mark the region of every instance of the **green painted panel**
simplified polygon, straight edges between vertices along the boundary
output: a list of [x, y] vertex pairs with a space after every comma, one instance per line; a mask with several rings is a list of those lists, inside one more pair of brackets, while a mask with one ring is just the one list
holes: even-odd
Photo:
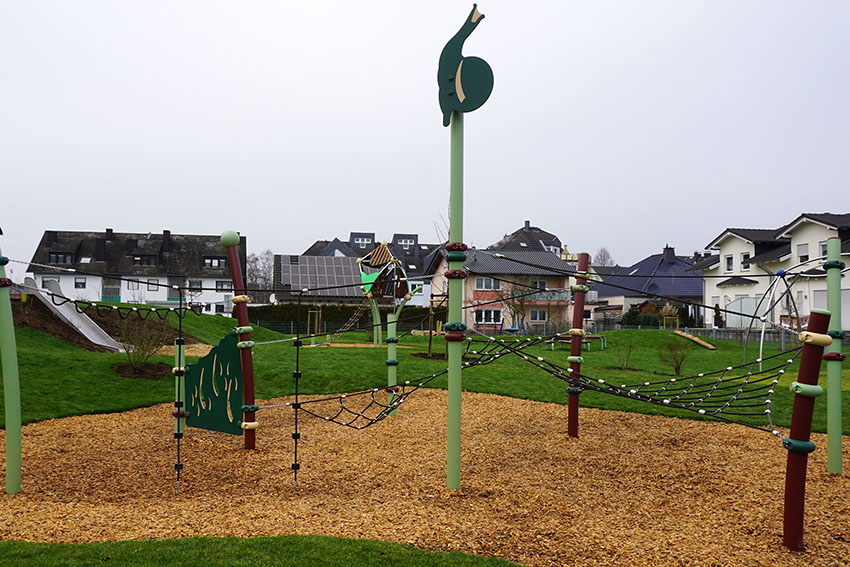
[[243, 415], [241, 408], [243, 402], [242, 385], [242, 370], [240, 354], [237, 347], [238, 336], [235, 332], [231, 332], [221, 340], [217, 346], [195, 364], [191, 364], [186, 366], [187, 426], [238, 435], [243, 433], [240, 423]]
[[363, 286], [366, 291], [370, 291], [374, 283], [379, 276], [381, 272], [376, 272], [371, 274], [367, 274], [361, 271], [361, 280], [364, 285]]

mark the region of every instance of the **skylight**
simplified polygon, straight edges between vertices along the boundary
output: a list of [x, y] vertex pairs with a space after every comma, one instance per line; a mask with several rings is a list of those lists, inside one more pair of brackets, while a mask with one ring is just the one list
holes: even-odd
[[631, 271], [628, 275], [630, 276], [635, 274], [638, 270], [638, 268], [635, 268], [635, 269]]
[[522, 247], [527, 247], [527, 243], [525, 242], [521, 242], [518, 244]]

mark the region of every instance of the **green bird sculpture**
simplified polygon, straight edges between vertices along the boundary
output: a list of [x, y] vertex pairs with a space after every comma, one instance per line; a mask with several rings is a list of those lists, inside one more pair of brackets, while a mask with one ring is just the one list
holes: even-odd
[[450, 123], [451, 111], [466, 112], [473, 111], [484, 104], [492, 92], [494, 81], [492, 70], [487, 62], [478, 57], [463, 57], [462, 52], [463, 44], [484, 17], [477, 9], [477, 4], [474, 4], [471, 12], [461, 28], [449, 41], [443, 49], [439, 61], [438, 73], [439, 101], [443, 116], [443, 125], [447, 127]]

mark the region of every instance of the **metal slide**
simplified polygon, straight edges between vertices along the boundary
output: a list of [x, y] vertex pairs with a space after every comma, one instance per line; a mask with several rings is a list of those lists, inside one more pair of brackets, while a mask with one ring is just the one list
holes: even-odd
[[[27, 293], [36, 297], [64, 322], [79, 332], [91, 342], [114, 352], [125, 352], [124, 346], [116, 341], [84, 313], [78, 312], [73, 302], [69, 301], [57, 306], [50, 297], [38, 288], [33, 278], [27, 276], [24, 283]], [[46, 284], [47, 290], [59, 296], [63, 295], [60, 287], [57, 281], [48, 280]]]

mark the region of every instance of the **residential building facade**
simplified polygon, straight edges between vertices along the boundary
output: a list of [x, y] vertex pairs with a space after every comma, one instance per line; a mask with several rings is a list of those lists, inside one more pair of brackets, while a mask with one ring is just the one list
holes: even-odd
[[[804, 213], [786, 225], [775, 229], [727, 228], [709, 244], [707, 248], [718, 251], [717, 262], [704, 268], [705, 297], [708, 304], [728, 311], [716, 323], [713, 317], [707, 317], [707, 324], [738, 328], [748, 326], [753, 318], [749, 315], [763, 316], [773, 323], [783, 322], [794, 326], [806, 324], [811, 310], [815, 308], [826, 309], [826, 273], [821, 267], [825, 259], [827, 239], [837, 236], [841, 243], [841, 260], [850, 266], [850, 213]], [[841, 279], [842, 327], [850, 330], [850, 283], [846, 277]]]
[[[173, 234], [168, 229], [158, 233], [120, 233], [108, 228], [103, 232], [68, 231], [46, 230], [33, 256], [28, 270], [40, 287], [45, 287], [45, 281], [53, 280], [58, 283], [64, 296], [77, 300], [132, 303], [174, 306], [181, 296], [172, 286], [184, 287], [184, 300], [193, 304], [201, 304], [206, 312], [230, 314], [232, 307], [233, 288], [227, 256], [219, 235], [193, 235]], [[247, 240], [243, 235], [240, 239], [239, 251], [242, 273], [246, 273]]]

